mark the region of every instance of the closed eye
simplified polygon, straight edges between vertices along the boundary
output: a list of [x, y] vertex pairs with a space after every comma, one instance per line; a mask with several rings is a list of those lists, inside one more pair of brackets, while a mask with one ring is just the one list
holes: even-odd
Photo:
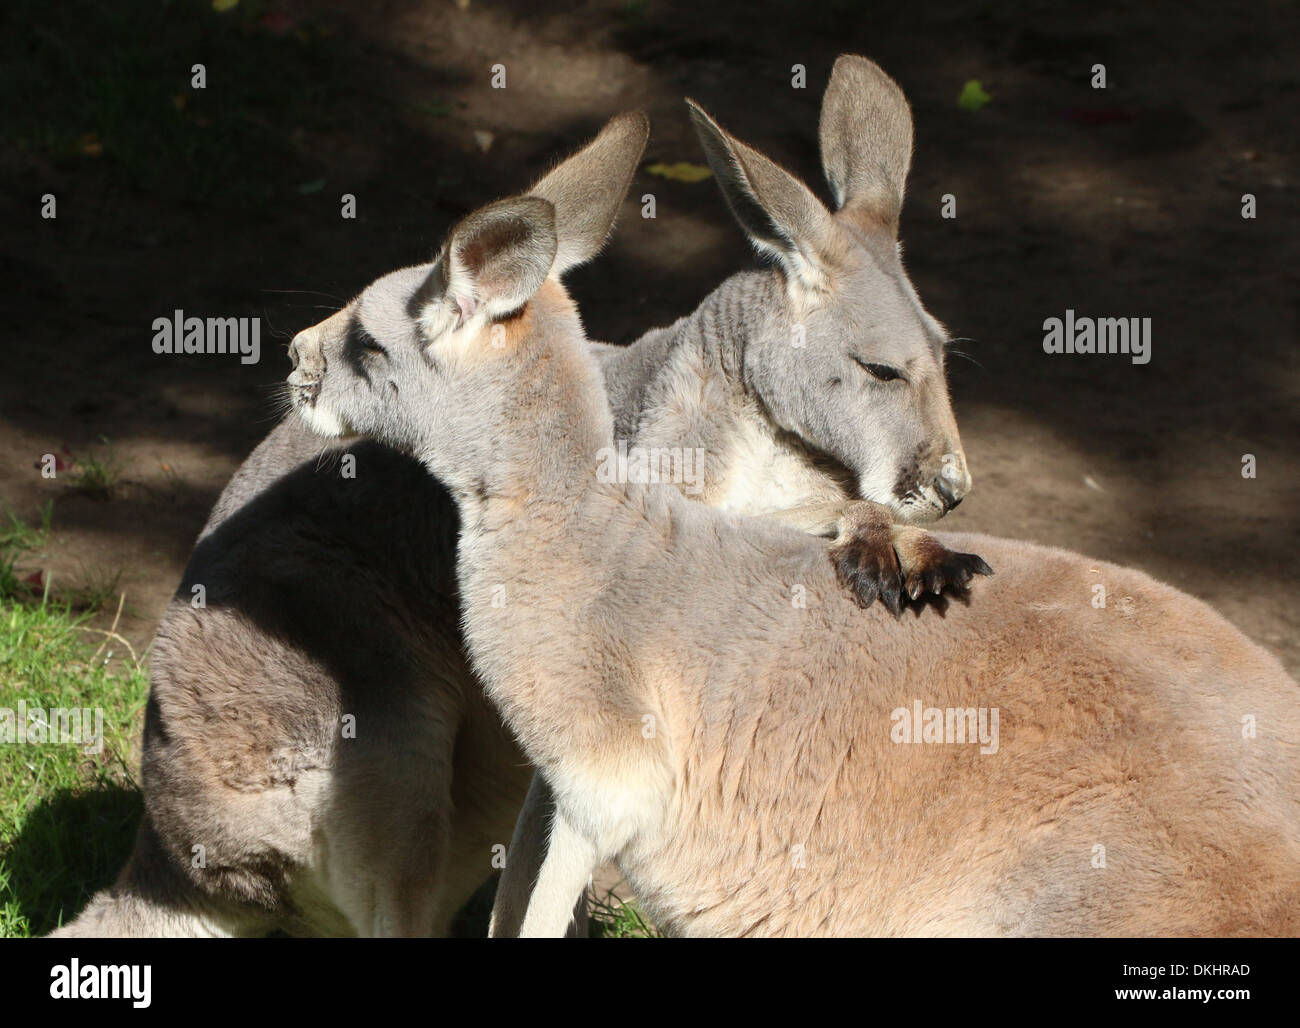
[[905, 380], [903, 374], [897, 369], [887, 365], [865, 361], [854, 355], [852, 359], [878, 381], [885, 382], [896, 380]]
[[365, 352], [378, 353], [387, 356], [387, 350], [368, 332], [364, 328], [360, 328], [357, 334], [357, 341], [359, 345]]
[[[387, 350], [365, 329], [355, 311], [350, 318], [347, 327], [344, 346], [344, 353], [355, 360], [354, 356], [362, 353], [379, 354], [387, 357]], [[362, 370], [359, 364], [356, 370]]]
[[353, 353], [376, 353], [384, 358], [390, 353], [382, 347], [379, 341], [370, 334], [359, 321], [354, 321], [348, 330], [348, 341], [351, 345]]

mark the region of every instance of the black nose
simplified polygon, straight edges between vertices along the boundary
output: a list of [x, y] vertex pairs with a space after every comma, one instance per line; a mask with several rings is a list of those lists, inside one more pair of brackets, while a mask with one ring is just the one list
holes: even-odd
[[959, 505], [962, 501], [962, 497], [955, 495], [945, 477], [941, 476], [935, 480], [934, 488], [944, 502], [946, 510], [950, 511]]

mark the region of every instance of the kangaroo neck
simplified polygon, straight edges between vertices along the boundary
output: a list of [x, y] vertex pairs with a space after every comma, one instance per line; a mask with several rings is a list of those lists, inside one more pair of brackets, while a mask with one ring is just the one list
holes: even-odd
[[616, 440], [635, 451], [629, 466], [638, 458], [653, 465], [679, 461], [695, 474], [673, 483], [693, 498], [736, 513], [758, 515], [842, 501], [853, 494], [849, 475], [821, 458], [800, 439], [776, 424], [747, 373], [747, 361], [753, 359], [753, 340], [770, 329], [769, 321], [784, 299], [784, 284], [778, 272], [770, 270], [735, 274], [704, 299], [697, 310], [669, 326], [651, 331], [625, 348], [601, 347], [597, 352], [612, 407]]
[[[616, 437], [635, 445], [643, 435], [662, 436], [673, 415], [672, 394], [693, 388], [717, 413], [743, 405], [748, 390], [743, 372], [746, 346], [770, 300], [775, 272], [746, 272], [731, 276], [706, 297], [692, 313], [667, 326], [651, 330], [626, 347], [611, 348], [602, 354], [601, 366], [614, 417]], [[681, 438], [679, 445], [694, 445], [695, 439]]]

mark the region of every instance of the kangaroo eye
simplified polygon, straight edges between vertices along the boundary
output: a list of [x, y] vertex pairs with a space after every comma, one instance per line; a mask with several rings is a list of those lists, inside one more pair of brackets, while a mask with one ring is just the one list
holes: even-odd
[[362, 349], [366, 352], [382, 354], [387, 354], [386, 349], [365, 330], [361, 330], [358, 334], [358, 342]]
[[903, 379], [902, 373], [895, 368], [882, 364], [866, 362], [855, 356], [852, 359], [877, 380], [883, 382]]

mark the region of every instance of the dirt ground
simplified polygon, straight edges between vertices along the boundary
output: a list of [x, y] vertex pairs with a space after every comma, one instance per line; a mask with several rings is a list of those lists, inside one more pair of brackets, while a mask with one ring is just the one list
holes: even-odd
[[[1142, 568], [1208, 601], [1300, 674], [1300, 612], [1295, 597], [1300, 458], [1297, 454], [1297, 128], [1300, 22], [1295, 4], [1187, 2], [1138, 4], [848, 3], [780, 5], [635, 0], [559, 5], [461, 0], [248, 4], [217, 14], [208, 3], [39, 4], [20, 0], [0, 14], [6, 110], [0, 152], [0, 299], [8, 329], [0, 392], [0, 500], [26, 517], [53, 499], [53, 535], [22, 570], [52, 576], [54, 587], [125, 591], [124, 632], [137, 648], [147, 643], [209, 508], [235, 467], [273, 423], [272, 390], [288, 370], [283, 344], [385, 270], [428, 259], [459, 213], [519, 188], [619, 109], [643, 107], [653, 120], [647, 163], [702, 160], [681, 99], [695, 96], [730, 130], [786, 164], [825, 197], [815, 146], [820, 94], [838, 52], [874, 57], [901, 83], [915, 108], [916, 153], [902, 229], [908, 267], [926, 305], [966, 342], [949, 375], [975, 489], [944, 526], [1032, 539]], [[592, 337], [622, 342], [690, 310], [723, 276], [754, 261], [712, 182], [680, 182], [640, 173], [631, 194], [655, 193], [658, 218], [643, 220], [630, 203], [607, 254], [572, 279]], [[194, 315], [262, 317], [262, 362], [245, 367], [229, 356], [156, 356], [151, 321], [178, 309]], [[1152, 319], [1152, 360], [1044, 354], [1042, 321], [1065, 313]], [[117, 476], [107, 496], [73, 484], [96, 461]], [[957, 104], [971, 78], [992, 97], [979, 111]], [[52, 481], [37, 470], [45, 452], [67, 465]], [[358, 218], [340, 218], [340, 194], [356, 195]], [[807, 67], [807, 89], [791, 88], [792, 65]], [[493, 64], [506, 66], [507, 88], [490, 88]], [[1105, 64], [1107, 88], [1091, 88], [1092, 65]], [[57, 197], [57, 219], [40, 217], [45, 193]], [[957, 218], [941, 218], [942, 195], [956, 196]], [[193, 64], [205, 64], [206, 89], [191, 88]], [[1241, 217], [1244, 193], [1256, 196], [1257, 218]], [[1256, 478], [1242, 477], [1243, 455], [1255, 455]]]

